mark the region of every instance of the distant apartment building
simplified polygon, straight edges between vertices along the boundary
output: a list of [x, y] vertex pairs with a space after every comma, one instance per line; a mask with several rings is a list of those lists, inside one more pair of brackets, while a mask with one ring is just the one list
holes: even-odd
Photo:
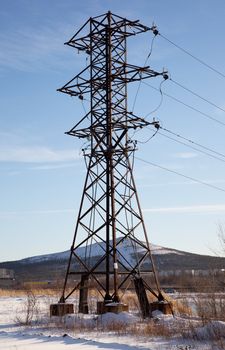
[[12, 286], [13, 283], [14, 285], [15, 278], [14, 271], [10, 269], [0, 268], [0, 287], [3, 287]]

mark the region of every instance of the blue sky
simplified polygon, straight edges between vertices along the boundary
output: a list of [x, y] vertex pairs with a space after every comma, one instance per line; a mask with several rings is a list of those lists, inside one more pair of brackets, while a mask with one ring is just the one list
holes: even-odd
[[[225, 4], [223, 0], [210, 1], [206, 0], [191, 1], [171, 0], [112, 1], [106, 0], [61, 1], [57, 0], [0, 0], [0, 191], [1, 195], [0, 208], [0, 261], [17, 259], [29, 256], [66, 250], [70, 247], [85, 174], [85, 169], [81, 153], [82, 142], [64, 134], [82, 117], [84, 112], [80, 100], [55, 92], [86, 65], [85, 57], [72, 49], [63, 45], [89, 17], [101, 14], [109, 10], [130, 19], [138, 19], [150, 27], [154, 21], [162, 34], [225, 74], [224, 20]], [[203, 254], [212, 254], [212, 250], [217, 248], [218, 223], [225, 223], [225, 193], [136, 160], [135, 175], [150, 241], [156, 244]], [[225, 163], [209, 157], [157, 134], [147, 143], [138, 145], [137, 156], [154, 163], [221, 188], [225, 189]], [[183, 53], [161, 37], [156, 37], [152, 54], [148, 63], [155, 70], [168, 69], [171, 78], [225, 109], [224, 91], [225, 79]], [[161, 105], [148, 119], [159, 118], [163, 127], [221, 153], [225, 153], [225, 126], [215, 122], [165, 96]], [[225, 112], [194, 96], [170, 81], [163, 83], [163, 91], [225, 123]], [[142, 65], [150, 49], [152, 32], [131, 39], [128, 45], [128, 57], [130, 63]], [[160, 93], [142, 83], [135, 107], [135, 113], [142, 116], [154, 110], [160, 102]], [[138, 141], [147, 140], [150, 134], [148, 129], [135, 134]], [[132, 109], [136, 87], [129, 91], [129, 105]], [[148, 82], [158, 88], [160, 81], [156, 79]]]

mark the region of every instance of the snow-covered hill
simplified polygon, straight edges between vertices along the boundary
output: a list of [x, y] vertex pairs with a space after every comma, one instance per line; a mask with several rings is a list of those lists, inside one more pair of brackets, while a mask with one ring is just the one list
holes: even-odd
[[[69, 257], [70, 252], [69, 250], [57, 253], [50, 254], [31, 257], [23, 259], [19, 262], [26, 264], [29, 263], [36, 263], [48, 261], [56, 261], [56, 260], [60, 261], [67, 260]], [[131, 262], [133, 258], [131, 257], [134, 253], [134, 247], [131, 241], [127, 239], [120, 243], [118, 247], [118, 251], [124, 256], [126, 256], [126, 259]], [[173, 254], [182, 255], [186, 253], [174, 249], [162, 247], [157, 245], [151, 244], [150, 247], [153, 255], [160, 255]], [[102, 241], [101, 243], [96, 243], [92, 244], [91, 251], [91, 257], [95, 257], [103, 255], [105, 250], [105, 245]], [[81, 247], [77, 249], [76, 253], [82, 258], [85, 256], [86, 248], [89, 253], [90, 246], [86, 247]], [[140, 255], [143, 249], [144, 248], [138, 247], [137, 252]]]
[[[0, 263], [0, 268], [12, 269], [14, 272], [17, 280], [27, 281], [31, 280], [46, 281], [63, 278], [66, 270], [70, 251], [68, 251], [26, 258], [18, 261], [10, 261]], [[203, 270], [224, 269], [225, 263], [225, 258], [202, 255], [176, 250], [171, 248], [167, 248], [152, 244], [151, 249], [157, 271], [163, 272], [179, 270], [181, 271]], [[118, 245], [118, 260], [125, 266], [131, 265], [132, 266], [137, 262], [137, 253], [141, 258], [144, 252], [142, 247], [140, 245], [138, 250], [135, 251], [130, 240], [126, 240]], [[105, 251], [103, 243], [94, 243], [92, 246], [91, 258], [91, 263], [95, 263], [98, 259], [104, 255]], [[79, 247], [76, 252], [81, 258], [85, 258], [85, 247]], [[149, 260], [146, 258], [144, 262], [145, 264], [145, 268], [148, 269]]]

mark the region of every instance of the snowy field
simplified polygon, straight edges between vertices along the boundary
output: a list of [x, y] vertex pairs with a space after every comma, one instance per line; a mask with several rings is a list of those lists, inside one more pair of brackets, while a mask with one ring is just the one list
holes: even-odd
[[[192, 349], [211, 350], [216, 350], [225, 349], [225, 322], [219, 321], [203, 322], [195, 316], [166, 316], [156, 312], [154, 316], [153, 320], [142, 321], [138, 315], [133, 313], [123, 313], [116, 315], [110, 313], [101, 316], [93, 315], [68, 315], [62, 318], [49, 317], [49, 305], [57, 300], [51, 296], [45, 296], [44, 295], [28, 299], [26, 296], [0, 296], [0, 350], [10, 350], [14, 349], [23, 350], [52, 350], [68, 350], [72, 349], [91, 350], [97, 349], [102, 350], [132, 350], [136, 349], [145, 350], [188, 350]], [[30, 308], [30, 318], [27, 320], [27, 309]], [[26, 320], [29, 325], [23, 325]]]

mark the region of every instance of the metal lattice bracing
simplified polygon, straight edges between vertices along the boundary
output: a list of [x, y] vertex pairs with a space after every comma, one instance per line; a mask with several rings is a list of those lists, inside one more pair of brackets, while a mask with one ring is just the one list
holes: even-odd
[[[90, 277], [96, 282], [105, 301], [119, 301], [118, 291], [125, 286], [130, 277], [137, 278], [143, 274], [143, 268], [147, 266], [148, 274], [152, 274], [154, 285], [150, 285], [145, 281], [145, 287], [151, 291], [158, 300], [162, 298], [153, 261], [135, 184], [133, 176], [133, 157], [135, 149], [135, 143], [130, 141], [129, 132], [156, 122], [150, 123], [127, 110], [127, 84], [149, 78], [160, 76], [164, 74], [153, 71], [149, 66], [139, 67], [127, 63], [127, 38], [152, 29], [141, 24], [137, 21], [131, 21], [109, 13], [89, 19], [84, 25], [66, 44], [86, 53], [89, 58], [89, 65], [80, 73], [62, 87], [58, 91], [83, 99], [90, 99], [90, 110], [67, 134], [89, 141], [89, 146], [83, 150], [87, 171], [79, 212], [66, 275], [63, 294], [61, 301], [65, 301], [79, 286], [78, 282], [69, 292], [67, 287], [70, 275], [79, 274], [85, 274]], [[129, 258], [122, 248], [126, 243], [129, 248]], [[98, 255], [93, 256], [93, 247], [98, 246]], [[110, 276], [114, 276], [111, 284]], [[81, 247], [84, 253], [80, 255]]]

